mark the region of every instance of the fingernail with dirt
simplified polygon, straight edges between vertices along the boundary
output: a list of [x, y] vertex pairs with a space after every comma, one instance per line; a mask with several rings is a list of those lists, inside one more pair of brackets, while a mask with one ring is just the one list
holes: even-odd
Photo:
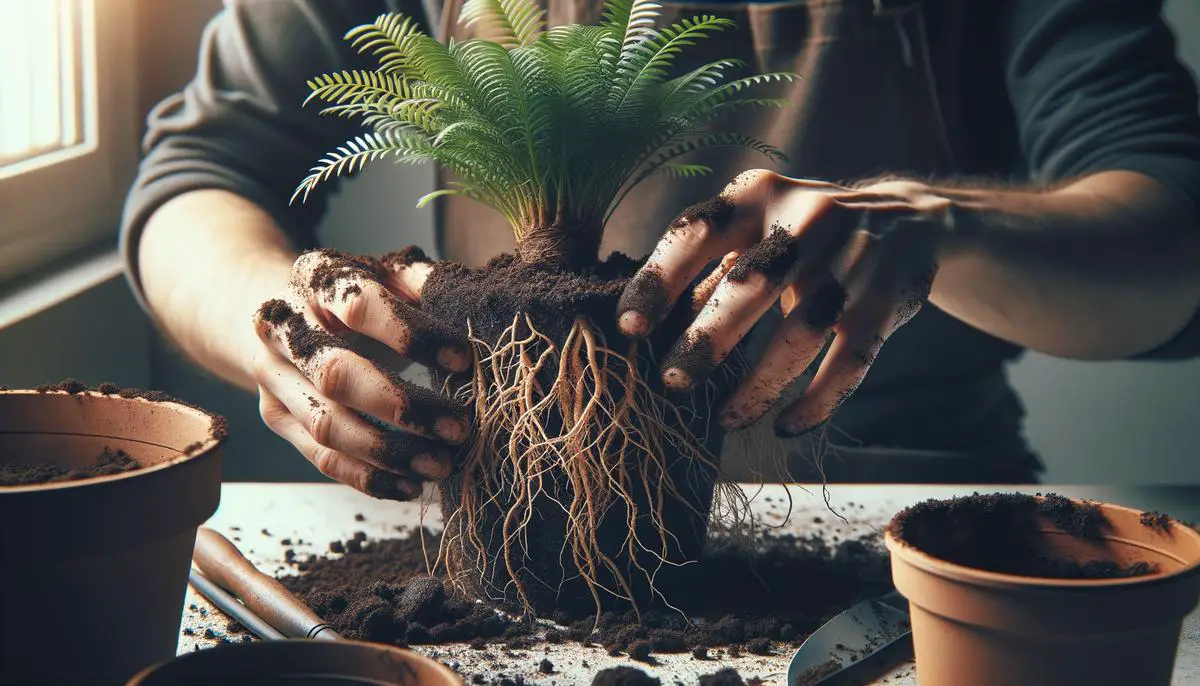
[[470, 356], [466, 351], [456, 346], [444, 346], [438, 351], [437, 358], [438, 364], [445, 370], [458, 373], [465, 372], [470, 366], [471, 361]]
[[668, 301], [668, 292], [661, 274], [655, 268], [649, 267], [637, 272], [627, 285], [619, 301], [617, 310], [620, 315], [620, 323], [622, 331], [631, 336], [644, 336], [648, 334], [652, 326], [663, 318], [666, 313]]
[[628, 335], [636, 337], [645, 336], [649, 331], [650, 326], [649, 321], [644, 314], [634, 311], [628, 311], [621, 315], [619, 322], [622, 331]]
[[383, 471], [374, 471], [368, 476], [364, 491], [370, 496], [382, 499], [401, 500], [410, 500], [420, 494], [420, 486], [409, 480], [400, 478]]
[[437, 435], [444, 440], [451, 443], [457, 444], [461, 443], [465, 440], [467, 432], [467, 427], [461, 420], [451, 417], [440, 417], [435, 421], [434, 430]]
[[412, 470], [421, 475], [430, 479], [441, 479], [448, 475], [449, 471], [449, 460], [440, 460], [428, 454], [420, 454], [413, 458], [410, 464]]
[[825, 421], [814, 423], [791, 421], [785, 420], [782, 416], [775, 421], [774, 429], [776, 436], [780, 438], [798, 438], [808, 434], [824, 426]]
[[705, 381], [716, 367], [714, 347], [708, 334], [689, 333], [675, 345], [665, 359], [663, 380], [669, 389], [680, 391], [689, 391], [696, 384]]

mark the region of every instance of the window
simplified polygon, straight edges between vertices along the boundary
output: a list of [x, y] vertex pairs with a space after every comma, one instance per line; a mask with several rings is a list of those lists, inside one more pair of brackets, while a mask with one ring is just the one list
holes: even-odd
[[74, 251], [115, 237], [122, 201], [136, 164], [138, 125], [133, 53], [134, 0], [0, 0], [0, 281], [21, 275]]

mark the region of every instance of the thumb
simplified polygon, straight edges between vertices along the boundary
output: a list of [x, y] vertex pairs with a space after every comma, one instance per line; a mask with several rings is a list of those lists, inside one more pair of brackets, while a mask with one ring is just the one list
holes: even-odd
[[383, 277], [386, 286], [400, 297], [415, 305], [419, 303], [421, 291], [434, 267], [434, 262], [418, 246], [410, 246], [402, 250], [386, 255], [379, 260], [384, 272]]

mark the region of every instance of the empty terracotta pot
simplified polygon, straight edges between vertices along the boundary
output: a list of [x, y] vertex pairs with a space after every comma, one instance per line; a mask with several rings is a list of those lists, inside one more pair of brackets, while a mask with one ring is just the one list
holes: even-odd
[[[1170, 683], [1183, 619], [1197, 604], [1200, 593], [1200, 532], [1173, 520], [1161, 526], [1143, 524], [1138, 510], [1095, 502], [1110, 524], [1099, 537], [1082, 539], [1068, 534], [1040, 515], [1032, 541], [1040, 553], [1056, 559], [1081, 563], [1103, 559], [1124, 566], [1143, 561], [1157, 568], [1153, 574], [1123, 578], [1097, 579], [1043, 578], [985, 571], [936, 558], [898, 538], [893, 524], [885, 535], [896, 588], [909, 600], [918, 679], [921, 686], [1057, 686], [1062, 684], [1166, 686]], [[960, 526], [961, 519], [946, 517], [947, 531]], [[973, 533], [963, 530], [954, 534], [966, 541]]]
[[379, 644], [351, 641], [284, 640], [227, 645], [192, 653], [147, 669], [128, 682], [127, 686], [211, 686], [215, 684], [226, 686], [462, 686], [462, 681], [456, 673], [445, 665], [411, 651]]
[[175, 655], [194, 539], [198, 526], [217, 509], [220, 490], [220, 453], [224, 422], [202, 411], [179, 403], [89, 392], [0, 391], [0, 460], [9, 463], [47, 463], [69, 468], [90, 467], [105, 448], [124, 450], [145, 467], [134, 471], [68, 482], [0, 487], [0, 684], [122, 684], [140, 669]]

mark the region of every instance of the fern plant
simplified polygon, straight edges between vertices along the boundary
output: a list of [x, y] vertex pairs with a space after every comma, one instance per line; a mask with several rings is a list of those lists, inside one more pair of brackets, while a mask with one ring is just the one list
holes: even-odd
[[549, 29], [535, 0], [466, 0], [460, 19], [489, 37], [442, 43], [422, 33], [412, 18], [389, 13], [346, 34], [353, 47], [379, 64], [374, 71], [352, 70], [326, 74], [309, 81], [309, 101], [323, 102], [323, 114], [360, 119], [369, 130], [326, 155], [296, 189], [293, 200], [306, 198], [320, 183], [387, 157], [407, 164], [434, 161], [449, 169], [456, 179], [450, 186], [422, 197], [419, 207], [444, 194], [472, 198], [502, 213], [520, 243], [535, 232], [549, 230], [568, 243], [574, 236], [595, 244], [614, 208], [633, 187], [656, 172], [688, 177], [711, 172], [706, 166], [678, 162], [689, 153], [720, 146], [746, 147], [777, 161], [785, 156], [774, 147], [749, 135], [706, 130], [714, 118], [736, 108], [779, 106], [786, 100], [746, 97], [754, 87], [798, 78], [789, 72], [731, 78], [741, 61], [722, 59], [671, 78], [673, 63], [688, 47], [734, 25], [731, 20], [707, 15], [693, 17], [663, 28], [655, 27], [661, 5], [649, 0], [607, 0], [599, 25], [569, 25]]

